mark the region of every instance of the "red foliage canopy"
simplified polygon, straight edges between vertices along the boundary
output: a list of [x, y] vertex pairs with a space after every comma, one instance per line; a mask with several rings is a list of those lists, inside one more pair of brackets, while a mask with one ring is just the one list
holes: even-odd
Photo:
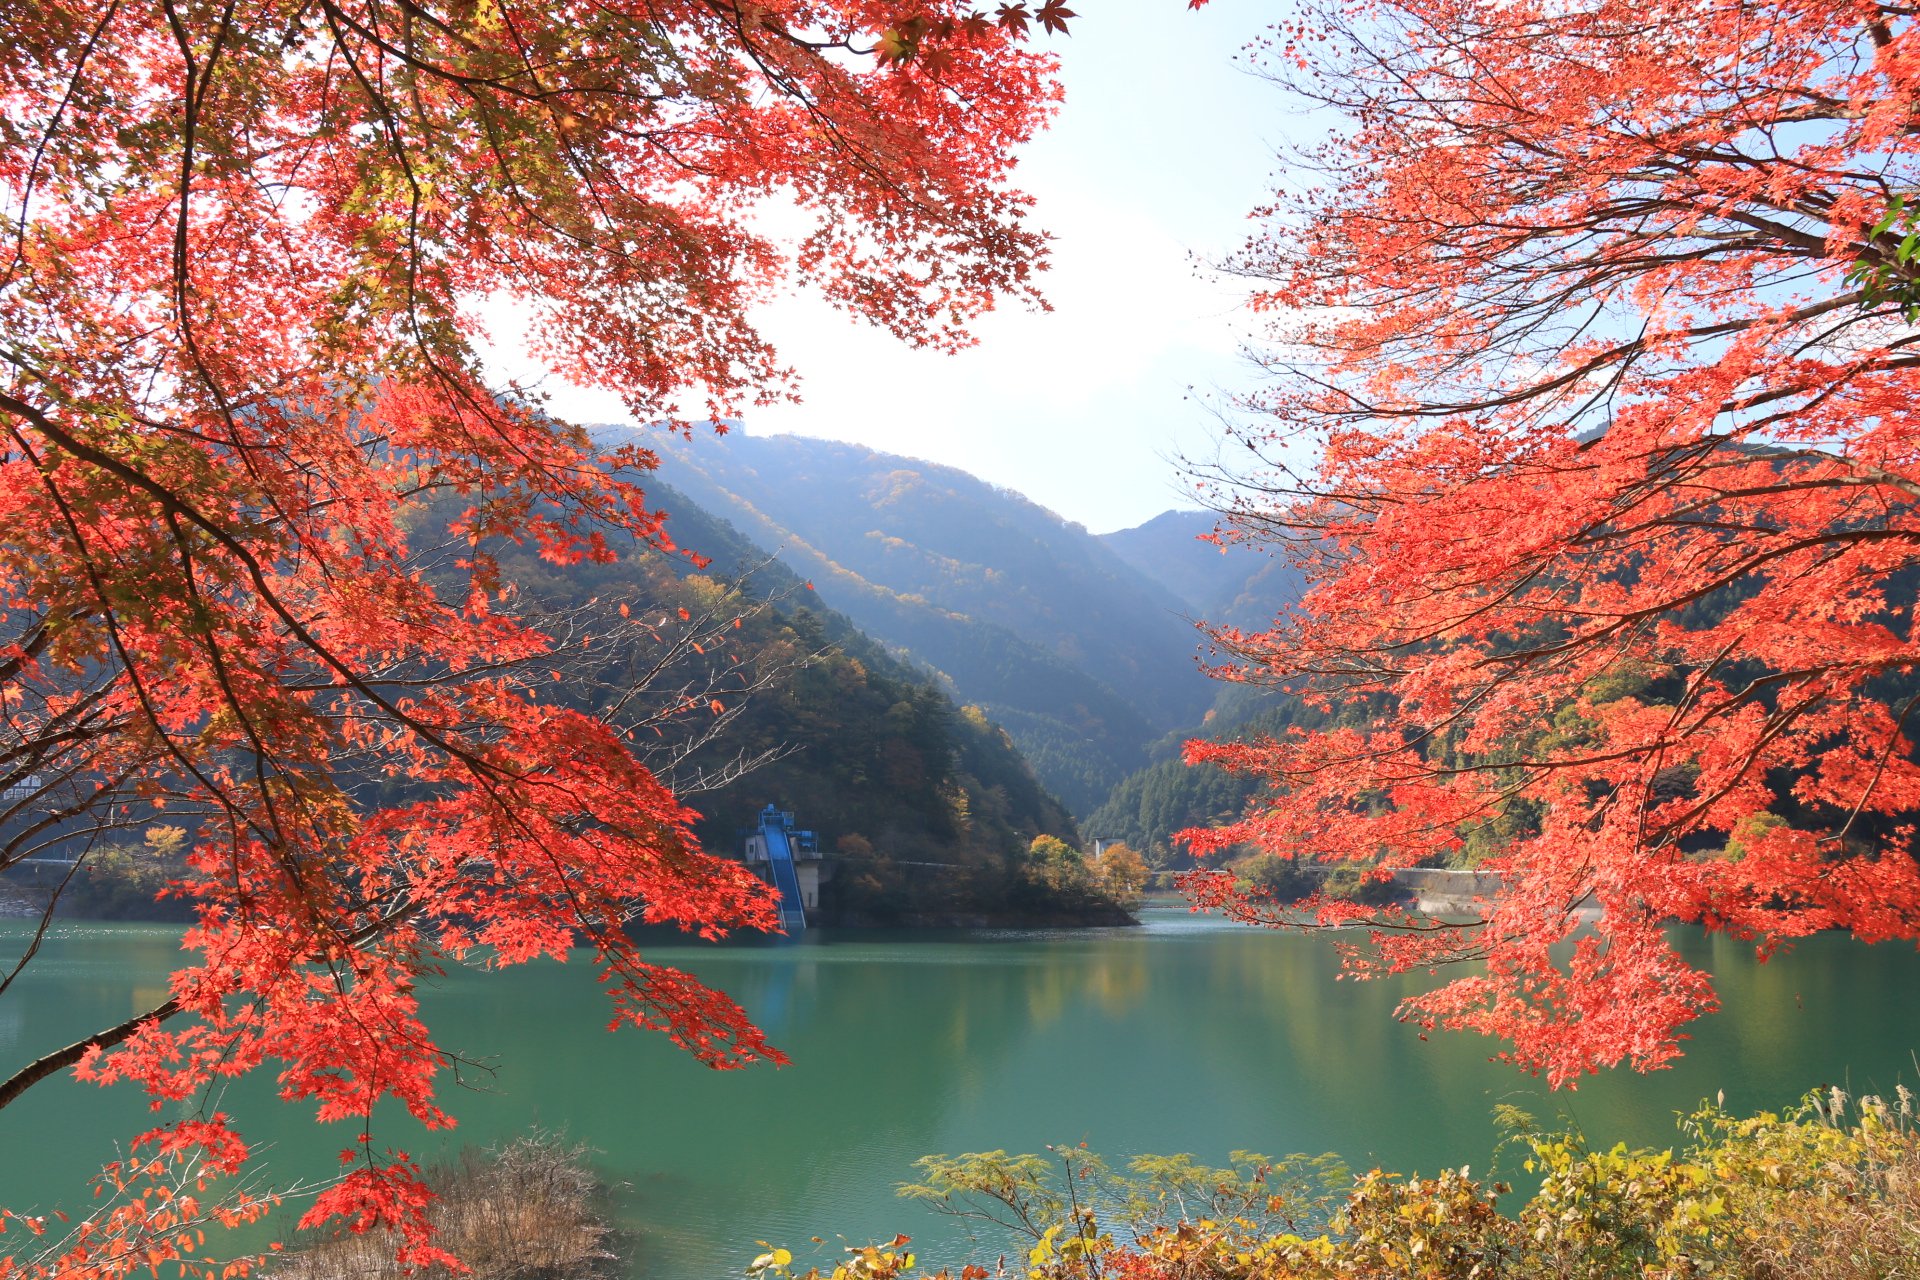
[[[1871, 940], [1920, 936], [1911, 816], [1920, 806], [1912, 736], [1915, 588], [1920, 582], [1920, 334], [1912, 325], [1920, 268], [1905, 199], [1920, 186], [1920, 38], [1907, 9], [1848, 1], [1387, 0], [1318, 6], [1264, 49], [1269, 71], [1346, 122], [1306, 159], [1326, 185], [1279, 195], [1258, 238], [1234, 263], [1274, 318], [1270, 385], [1237, 433], [1256, 462], [1219, 491], [1238, 539], [1291, 545], [1310, 569], [1310, 594], [1269, 631], [1219, 633], [1234, 675], [1304, 685], [1334, 713], [1332, 729], [1243, 744], [1192, 744], [1189, 756], [1260, 774], [1271, 786], [1243, 821], [1195, 840], [1402, 867], [1478, 845], [1505, 880], [1477, 928], [1394, 918], [1368, 963], [1400, 971], [1454, 958], [1484, 960], [1486, 970], [1408, 1003], [1407, 1017], [1507, 1038], [1518, 1061], [1563, 1084], [1604, 1063], [1656, 1067], [1676, 1054], [1680, 1026], [1715, 1003], [1708, 980], [1682, 963], [1662, 933], [1669, 921], [1697, 922], [1762, 944], [1835, 927]], [[1203, 876], [1201, 897], [1259, 919], [1276, 913]], [[1575, 938], [1581, 907], [1605, 916]]]
[[[786, 375], [747, 313], [791, 268], [848, 308], [915, 342], [963, 343], [966, 320], [1001, 296], [1027, 297], [1045, 248], [1006, 181], [1010, 150], [1043, 123], [1055, 96], [1047, 58], [1018, 47], [1024, 4], [992, 21], [948, 0], [900, 16], [876, 0], [448, 0], [38, 0], [5, 6], [0, 95], [0, 785], [8, 786], [1, 866], [54, 839], [154, 820], [157, 809], [190, 827], [191, 960], [159, 1008], [43, 1057], [0, 1085], [0, 1106], [63, 1066], [172, 1100], [271, 1061], [287, 1096], [361, 1128], [378, 1098], [396, 1097], [428, 1125], [450, 1123], [433, 1099], [444, 1057], [418, 1020], [413, 983], [424, 967], [483, 948], [499, 964], [590, 946], [620, 1022], [659, 1029], [715, 1067], [778, 1056], [727, 997], [643, 960], [621, 929], [629, 910], [704, 932], [772, 925], [765, 893], [743, 869], [694, 848], [686, 811], [611, 726], [543, 697], [555, 642], [516, 613], [485, 544], [511, 537], [562, 563], [611, 556], [610, 536], [664, 542], [632, 474], [653, 462], [643, 450], [605, 457], [520, 388], [489, 386], [478, 351], [489, 298], [519, 303], [535, 351], [573, 382], [617, 391], [640, 420], [711, 414], [784, 391]], [[400, 1229], [415, 1262], [431, 1259], [413, 1167], [363, 1142], [350, 1172], [306, 1217]], [[7, 1266], [115, 1272], [181, 1248], [138, 1211], [72, 1245]], [[119, 1178], [238, 1168], [245, 1150], [219, 1121], [152, 1134], [153, 1162]], [[456, 494], [459, 591], [425, 570], [411, 512], [422, 498]], [[787, 250], [756, 231], [755, 214], [775, 199], [809, 226]]]

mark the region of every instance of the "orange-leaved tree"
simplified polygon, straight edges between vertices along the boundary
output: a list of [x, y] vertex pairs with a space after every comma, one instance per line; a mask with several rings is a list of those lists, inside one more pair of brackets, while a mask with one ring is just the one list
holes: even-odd
[[[279, 1074], [281, 1094], [361, 1133], [348, 1168], [305, 1217], [401, 1232], [408, 1262], [433, 1261], [417, 1170], [364, 1135], [375, 1103], [392, 1097], [430, 1126], [451, 1123], [434, 1098], [445, 1057], [418, 1018], [415, 977], [447, 956], [513, 963], [583, 945], [595, 952], [616, 1022], [656, 1028], [716, 1067], [778, 1057], [731, 1000], [639, 955], [621, 928], [629, 911], [704, 932], [771, 925], [765, 894], [744, 871], [693, 846], [686, 811], [613, 726], [553, 698], [561, 644], [520, 611], [487, 548], [511, 538], [564, 565], [665, 539], [634, 478], [653, 461], [641, 448], [606, 455], [524, 389], [488, 380], [482, 318], [503, 313], [543, 362], [578, 384], [616, 391], [641, 421], [715, 415], [787, 390], [785, 370], [751, 325], [749, 307], [792, 274], [912, 342], [959, 344], [969, 319], [998, 298], [1029, 296], [1045, 246], [1007, 180], [1011, 149], [1042, 124], [1056, 95], [1047, 56], [1021, 46], [1029, 20], [1056, 30], [1070, 14], [1058, 3], [983, 16], [957, 0], [894, 9], [886, 0], [103, 0], [7, 4], [0, 53], [0, 784], [5, 790], [0, 867], [42, 850], [85, 855], [90, 837], [161, 816], [192, 833], [182, 894], [197, 914], [167, 1001], [7, 1071], [0, 1106], [59, 1070], [143, 1087], [160, 1107], [262, 1066]], [[0, 1272], [112, 1274], [182, 1256], [193, 1223], [233, 1208], [177, 1195], [167, 1179], [237, 1171], [248, 1152], [226, 1119], [189, 1110], [109, 1171], [115, 1205], [51, 1247], [0, 1260]], [[451, 573], [423, 567], [421, 504], [455, 510]], [[759, 231], [770, 204], [789, 243]], [[592, 640], [631, 644], [616, 620]]]
[[[1688, 921], [1769, 946], [1823, 928], [1879, 940], [1920, 936], [1912, 821], [1920, 796], [1912, 733], [1915, 587], [1920, 584], [1920, 240], [1908, 204], [1920, 185], [1920, 37], [1909, 11], [1868, 1], [1392, 0], [1317, 4], [1265, 45], [1267, 69], [1337, 121], [1301, 164], [1323, 180], [1280, 192], [1255, 240], [1232, 261], [1273, 323], [1264, 383], [1235, 428], [1247, 465], [1213, 477], [1234, 538], [1292, 548], [1311, 574], [1305, 601], [1265, 631], [1219, 631], [1229, 675], [1289, 685], [1324, 704], [1332, 728], [1237, 744], [1193, 743], [1188, 755], [1259, 775], [1268, 784], [1243, 820], [1195, 841], [1392, 867], [1482, 855], [1501, 880], [1477, 924], [1392, 916], [1359, 963], [1399, 971], [1462, 958], [1485, 966], [1405, 1005], [1404, 1017], [1504, 1037], [1515, 1060], [1561, 1084], [1608, 1063], [1667, 1063], [1688, 1020], [1715, 1006], [1710, 984], [1668, 944], [1669, 922]], [[1265, 921], [1280, 913], [1201, 875], [1201, 899]], [[1320, 903], [1324, 923], [1367, 916], [1360, 907]]]

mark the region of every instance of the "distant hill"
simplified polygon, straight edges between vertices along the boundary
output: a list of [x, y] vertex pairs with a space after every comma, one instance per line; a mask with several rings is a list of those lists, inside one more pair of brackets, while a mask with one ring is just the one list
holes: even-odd
[[[598, 428], [601, 438], [637, 441], [661, 454], [660, 478], [814, 583], [822, 600], [880, 642], [939, 673], [959, 701], [975, 705], [1007, 731], [1045, 784], [1077, 813], [1097, 807], [1117, 780], [1147, 762], [1148, 743], [1201, 721], [1215, 692], [1196, 667], [1199, 638], [1187, 620], [1188, 604], [1092, 535], [1022, 497], [954, 469], [830, 441], [732, 431], [723, 439], [699, 429], [690, 442], [658, 430]], [[696, 534], [674, 533], [684, 544], [708, 554]]]
[[[1187, 851], [1173, 842], [1174, 833], [1188, 828], [1218, 825], [1239, 817], [1259, 789], [1258, 781], [1247, 775], [1230, 773], [1211, 764], [1187, 766], [1174, 743], [1170, 742], [1156, 760], [1119, 781], [1100, 807], [1083, 817], [1081, 827], [1089, 839], [1121, 840], [1141, 853], [1154, 869], [1179, 868], [1191, 864]], [[1283, 734], [1296, 720], [1309, 719], [1297, 702], [1276, 693], [1259, 705], [1259, 710], [1231, 721], [1219, 717], [1202, 732], [1181, 737], [1233, 738]]]
[[1123, 560], [1181, 601], [1191, 615], [1200, 620], [1249, 628], [1263, 625], [1300, 597], [1302, 582], [1298, 571], [1279, 554], [1255, 550], [1242, 544], [1217, 545], [1204, 539], [1214, 531], [1220, 517], [1211, 512], [1169, 510], [1136, 527], [1102, 535], [1100, 540]]
[[[520, 617], [555, 640], [534, 662], [543, 699], [602, 715], [697, 816], [695, 835], [706, 849], [738, 853], [742, 831], [768, 803], [793, 810], [833, 858], [819, 903], [825, 923], [1058, 925], [1126, 923], [1126, 897], [1077, 858], [1032, 848], [1038, 836], [1079, 845], [1078, 829], [1068, 809], [1041, 784], [1006, 733], [976, 708], [957, 706], [936, 678], [896, 658], [819, 600], [793, 572], [686, 496], [649, 481], [649, 498], [672, 511], [670, 536], [712, 558], [705, 564], [628, 542], [611, 563], [553, 564], [532, 547], [501, 539], [482, 544], [508, 586], [493, 607]], [[180, 904], [152, 897], [178, 862], [150, 839], [86, 840], [90, 862], [62, 899], [63, 909], [82, 916], [179, 919]], [[473, 547], [447, 531], [464, 500], [447, 496], [407, 512], [408, 532], [424, 576], [443, 593], [469, 590]], [[378, 773], [350, 780], [357, 797], [369, 805], [407, 803], [429, 792]]]
[[[1099, 808], [1081, 813], [1083, 827], [1090, 838], [1120, 839], [1144, 853], [1155, 867], [1185, 865], [1184, 850], [1173, 845], [1172, 833], [1186, 828], [1213, 825], [1238, 817], [1258, 788], [1254, 780], [1209, 766], [1188, 767], [1179, 756], [1179, 744], [1188, 737], [1220, 738], [1280, 733], [1307, 713], [1287, 694], [1273, 690], [1221, 682], [1203, 722], [1162, 739], [1150, 748], [1151, 762], [1117, 782]], [[1301, 573], [1282, 556], [1236, 544], [1221, 545], [1207, 540], [1220, 518], [1206, 511], [1167, 511], [1139, 526], [1103, 535], [1101, 540], [1124, 560], [1180, 598], [1195, 619], [1249, 629], [1262, 628], [1301, 597]]]
[[[650, 549], [630, 547], [615, 563], [556, 566], [524, 547], [492, 547], [522, 609], [557, 611], [568, 620], [554, 632], [594, 635], [585, 655], [569, 655], [555, 697], [605, 712], [645, 672], [650, 691], [620, 704], [614, 722], [633, 725], [635, 746], [701, 817], [695, 829], [703, 845], [717, 851], [738, 850], [742, 831], [769, 802], [794, 811], [834, 857], [835, 875], [821, 890], [828, 920], [1110, 923], [1123, 918], [1112, 904], [1057, 901], [1027, 853], [1036, 835], [1079, 843], [1073, 816], [1041, 785], [1006, 733], [975, 709], [958, 707], [930, 675], [901, 662], [820, 601], [802, 580], [727, 523], [662, 483], [648, 482], [649, 500], [670, 511], [669, 536], [711, 558], [704, 566]], [[735, 777], [740, 758], [760, 762]]]

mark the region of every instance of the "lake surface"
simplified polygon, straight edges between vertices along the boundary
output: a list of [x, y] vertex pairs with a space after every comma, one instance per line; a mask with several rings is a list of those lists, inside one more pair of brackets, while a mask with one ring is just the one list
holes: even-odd
[[[1398, 999], [1428, 981], [1342, 982], [1327, 939], [1253, 931], [1175, 909], [1153, 909], [1143, 928], [1079, 932], [811, 933], [795, 944], [653, 947], [648, 957], [687, 968], [734, 995], [794, 1060], [791, 1068], [710, 1072], [653, 1036], [604, 1032], [605, 1008], [587, 964], [451, 974], [426, 995], [427, 1017], [442, 1045], [488, 1061], [444, 1094], [462, 1127], [450, 1136], [427, 1133], [398, 1113], [379, 1121], [375, 1139], [428, 1159], [467, 1142], [487, 1144], [539, 1125], [591, 1143], [622, 1226], [637, 1235], [633, 1275], [657, 1280], [707, 1280], [737, 1274], [763, 1239], [806, 1253], [812, 1235], [857, 1242], [906, 1231], [926, 1255], [952, 1257], [960, 1247], [952, 1223], [893, 1195], [920, 1155], [1085, 1141], [1108, 1156], [1183, 1151], [1219, 1163], [1232, 1151], [1339, 1153], [1355, 1166], [1430, 1171], [1444, 1164], [1485, 1167], [1497, 1137], [1489, 1112], [1498, 1101], [1576, 1120], [1595, 1142], [1672, 1143], [1675, 1115], [1722, 1090], [1735, 1110], [1786, 1105], [1815, 1084], [1878, 1092], [1920, 1078], [1920, 956], [1910, 947], [1864, 947], [1842, 936], [1820, 936], [1762, 966], [1741, 945], [1687, 933], [1684, 949], [1715, 973], [1726, 1010], [1701, 1024], [1679, 1067], [1646, 1077], [1614, 1072], [1553, 1096], [1536, 1080], [1488, 1059], [1492, 1043], [1459, 1035], [1421, 1039], [1389, 1016]], [[178, 950], [175, 928], [69, 924], [0, 1003], [0, 1069], [157, 1003]], [[60, 1080], [46, 1083], [0, 1114], [0, 1203], [16, 1209], [85, 1204], [85, 1181], [119, 1138], [148, 1122], [139, 1095]], [[325, 1175], [352, 1133], [315, 1128], [304, 1109], [276, 1104], [267, 1079], [248, 1081], [223, 1099], [278, 1180]], [[0, 958], [16, 953], [25, 927], [0, 921]]]

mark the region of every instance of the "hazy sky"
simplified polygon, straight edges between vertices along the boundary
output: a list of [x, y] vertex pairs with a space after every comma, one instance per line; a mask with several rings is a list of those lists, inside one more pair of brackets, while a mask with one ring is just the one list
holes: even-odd
[[[1016, 180], [1038, 199], [1037, 221], [1057, 236], [1052, 268], [1043, 279], [1052, 313], [999, 312], [977, 325], [978, 347], [954, 357], [914, 351], [809, 299], [781, 302], [764, 316], [764, 330], [802, 377], [802, 405], [757, 411], [745, 424], [753, 434], [792, 433], [828, 437], [953, 465], [1018, 491], [1098, 533], [1132, 525], [1185, 501], [1171, 456], [1208, 450], [1218, 428], [1204, 405], [1221, 390], [1248, 385], [1253, 374], [1236, 353], [1246, 321], [1235, 285], [1207, 278], [1199, 260], [1234, 248], [1250, 228], [1246, 214], [1273, 190], [1274, 142], [1299, 125], [1276, 88], [1242, 71], [1234, 56], [1277, 12], [1270, 0], [1215, 0], [1196, 13], [1181, 0], [1076, 0], [1071, 36], [1050, 41], [1061, 58], [1066, 101], [1054, 127], [1023, 154]], [[617, 417], [617, 405], [560, 391], [554, 408], [580, 420]]]

